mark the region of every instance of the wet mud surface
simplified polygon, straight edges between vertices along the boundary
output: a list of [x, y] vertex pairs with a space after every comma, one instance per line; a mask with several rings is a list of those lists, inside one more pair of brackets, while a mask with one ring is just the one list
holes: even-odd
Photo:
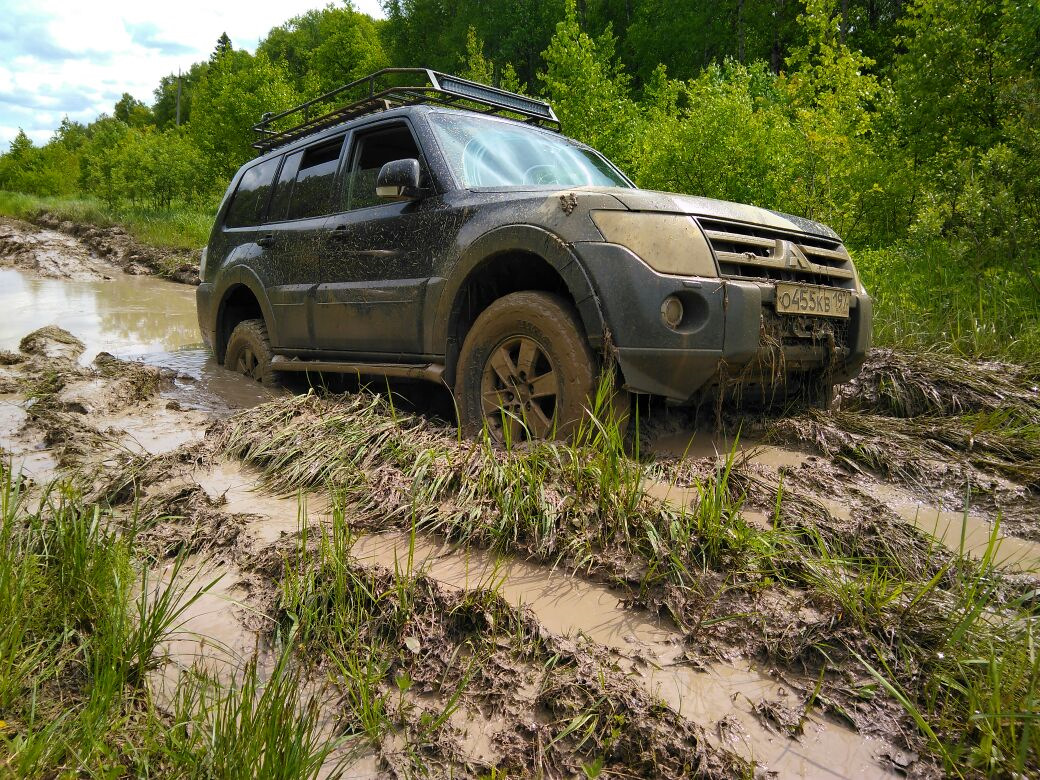
[[[838, 607], [807, 586], [811, 576], [765, 577], [736, 542], [663, 575], [677, 528], [725, 489], [724, 523], [740, 528], [819, 534], [829, 545], [862, 553], [885, 548], [925, 574], [958, 549], [981, 558], [1000, 519], [998, 560], [1010, 590], [1036, 588], [1040, 561], [1040, 500], [1030, 438], [1002, 426], [1000, 414], [1036, 425], [1037, 393], [1024, 369], [986, 365], [978, 382], [922, 382], [929, 367], [880, 351], [834, 413], [812, 412], [772, 419], [731, 414], [721, 435], [682, 412], [661, 413], [641, 425], [642, 465], [605, 489], [604, 474], [571, 464], [557, 449], [501, 454], [458, 439], [453, 429], [423, 415], [388, 413], [385, 401], [362, 392], [337, 396], [263, 389], [216, 366], [198, 342], [192, 289], [157, 278], [122, 273], [126, 265], [63, 232], [17, 227], [19, 239], [0, 237], [0, 450], [37, 491], [52, 479], [71, 480], [92, 500], [130, 517], [156, 575], [209, 586], [166, 646], [167, 662], [152, 682], [158, 697], [199, 661], [230, 676], [252, 656], [271, 664], [275, 649], [292, 635], [296, 659], [320, 693], [329, 738], [347, 738], [346, 776], [488, 776], [493, 768], [513, 776], [573, 777], [602, 768], [604, 776], [937, 777], [942, 774], [908, 717], [841, 648], [870, 649]], [[367, 730], [357, 703], [359, 674], [384, 703], [378, 736]], [[347, 648], [366, 647], [371, 667], [348, 670], [337, 664]], [[606, 530], [606, 518], [630, 517], [650, 532]], [[531, 462], [558, 464], [529, 481]]]
[[189, 285], [198, 285], [198, 256], [188, 257], [191, 253], [162, 250], [139, 243], [118, 226], [102, 227], [62, 220], [46, 212], [35, 217], [34, 224], [0, 216], [0, 264], [26, 269], [45, 277], [72, 279], [110, 279], [114, 270], [119, 270], [130, 275], [157, 275]]

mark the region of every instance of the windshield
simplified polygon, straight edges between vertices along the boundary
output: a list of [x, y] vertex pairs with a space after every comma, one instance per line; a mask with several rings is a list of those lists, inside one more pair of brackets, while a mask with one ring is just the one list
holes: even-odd
[[614, 166], [593, 150], [580, 146], [565, 137], [504, 121], [460, 114], [434, 113], [429, 116], [437, 139], [455, 175], [465, 187], [562, 186], [632, 186]]

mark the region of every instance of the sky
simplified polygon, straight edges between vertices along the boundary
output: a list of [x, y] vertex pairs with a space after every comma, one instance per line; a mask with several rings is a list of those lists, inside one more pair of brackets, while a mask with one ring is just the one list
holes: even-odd
[[[159, 4], [145, 0], [0, 0], [0, 152], [5, 151], [21, 127], [37, 145], [47, 142], [64, 116], [87, 123], [103, 112], [110, 113], [124, 91], [149, 104], [161, 77], [209, 57], [220, 34], [226, 31], [236, 48], [252, 51], [271, 28], [310, 9], [326, 6], [328, 0], [281, 0], [267, 3], [244, 0], [176, 0]], [[356, 10], [382, 17], [378, 0], [353, 0]]]

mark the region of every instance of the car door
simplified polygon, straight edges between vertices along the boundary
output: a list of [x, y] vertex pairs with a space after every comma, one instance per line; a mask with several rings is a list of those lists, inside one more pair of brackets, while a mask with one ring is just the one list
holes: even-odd
[[[454, 232], [446, 230], [439, 198], [434, 194], [420, 148], [407, 122], [392, 120], [354, 131], [341, 186], [341, 202], [344, 210], [330, 217], [326, 224], [328, 241], [322, 245], [324, 277], [315, 294], [314, 325], [316, 344], [325, 349], [384, 358], [404, 357], [422, 353], [423, 308], [436, 257], [454, 240]], [[419, 158], [427, 197], [408, 201], [386, 201], [375, 195], [376, 177], [384, 164], [394, 160]]]
[[258, 242], [265, 246], [265, 253], [270, 253], [268, 294], [277, 323], [278, 343], [274, 346], [295, 349], [312, 349], [315, 345], [311, 313], [314, 291], [322, 277], [321, 259], [326, 238], [325, 224], [329, 214], [335, 210], [336, 191], [335, 182], [345, 135], [320, 140], [286, 155], [268, 212], [268, 222], [263, 225]]

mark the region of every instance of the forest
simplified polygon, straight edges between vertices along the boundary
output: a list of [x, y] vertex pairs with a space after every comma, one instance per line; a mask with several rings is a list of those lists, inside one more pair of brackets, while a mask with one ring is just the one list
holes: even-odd
[[205, 244], [209, 220], [235, 170], [252, 155], [250, 128], [265, 111], [278, 111], [386, 66], [426, 66], [550, 100], [567, 134], [601, 150], [643, 187], [745, 202], [823, 221], [845, 238], [876, 302], [877, 342], [1030, 361], [1040, 350], [1040, 4], [1029, 0], [723, 0], [711, 4], [662, 0], [523, 0], [490, 4], [483, 0], [383, 0], [385, 19], [373, 19], [344, 3], [308, 12], [272, 29], [251, 54], [222, 34], [208, 60], [161, 79], [149, 105], [128, 94], [87, 126], [66, 119], [42, 147], [21, 132], [0, 160], [0, 212], [68, 209], [107, 220], [165, 226], [156, 240], [188, 247]]

